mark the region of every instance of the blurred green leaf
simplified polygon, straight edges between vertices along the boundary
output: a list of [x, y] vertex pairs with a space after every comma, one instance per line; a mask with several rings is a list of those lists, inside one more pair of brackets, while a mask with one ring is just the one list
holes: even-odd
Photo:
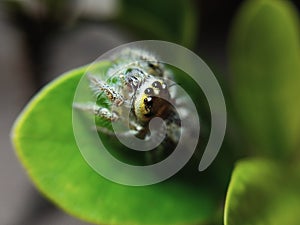
[[235, 20], [230, 41], [230, 64], [232, 71], [232, 93], [235, 103], [235, 110], [238, 122], [240, 123], [243, 130], [243, 134], [250, 145], [250, 149], [254, 149], [256, 155], [266, 155], [278, 157], [283, 157], [290, 153], [299, 142], [300, 126], [300, 118], [299, 114], [300, 108], [299, 100], [300, 92], [300, 61], [299, 28], [298, 17], [297, 13], [290, 2], [282, 0], [248, 0], [242, 7]]
[[[12, 133], [13, 141], [18, 155], [30, 177], [41, 192], [61, 208], [73, 215], [84, 220], [99, 224], [141, 224], [145, 225], [150, 224], [161, 225], [174, 224], [201, 224], [211, 220], [215, 214], [218, 203], [215, 192], [208, 188], [205, 180], [199, 180], [198, 184], [173, 179], [154, 185], [142, 187], [132, 187], [120, 185], [105, 179], [94, 171], [83, 158], [76, 144], [72, 126], [72, 105], [75, 90], [80, 79], [88, 67], [84, 67], [65, 74], [48, 85], [30, 102], [17, 121]], [[106, 71], [110, 64], [102, 61], [99, 65], [99, 70]]]
[[135, 30], [138, 34], [147, 39], [159, 39], [178, 43], [187, 47], [194, 47], [197, 33], [197, 17], [195, 7], [192, 1], [188, 0], [167, 0], [163, 1], [157, 0], [148, 1], [130, 0], [121, 0], [121, 11], [119, 17], [120, 22], [129, 26]]
[[227, 195], [225, 210], [225, 225], [257, 225], [264, 224], [281, 225], [285, 224], [291, 225], [295, 225], [299, 224], [300, 218], [299, 210], [300, 194], [300, 183], [299, 168], [292, 168], [291, 165], [286, 165], [262, 159], [247, 159], [239, 162], [235, 168], [232, 176]]

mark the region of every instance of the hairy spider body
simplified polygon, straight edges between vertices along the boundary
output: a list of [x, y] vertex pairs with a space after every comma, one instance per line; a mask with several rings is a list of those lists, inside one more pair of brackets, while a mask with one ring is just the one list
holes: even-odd
[[[155, 56], [145, 51], [137, 49], [125, 49], [111, 58], [113, 64], [105, 76], [108, 79], [104, 80], [90, 74], [87, 76], [90, 82], [90, 86], [97, 99], [97, 103], [92, 103], [74, 104], [74, 107], [91, 113], [100, 118], [119, 123], [128, 124], [130, 129], [119, 134], [124, 136], [133, 135], [141, 139], [146, 139], [150, 136], [149, 127], [149, 123], [153, 117], [160, 117], [165, 121], [166, 129], [166, 136], [163, 145], [172, 145], [177, 143], [181, 133], [180, 120], [178, 114], [175, 108], [176, 100], [176, 86], [172, 80], [172, 73], [164, 67]], [[103, 127], [98, 126], [98, 131], [111, 135], [115, 132]], [[105, 106], [98, 103], [104, 101], [109, 103]]]

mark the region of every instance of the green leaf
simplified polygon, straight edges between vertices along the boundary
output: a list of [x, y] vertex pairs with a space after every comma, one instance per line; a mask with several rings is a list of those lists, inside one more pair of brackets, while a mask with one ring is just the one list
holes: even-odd
[[[145, 225], [150, 224], [161, 225], [174, 224], [201, 224], [209, 220], [214, 216], [217, 206], [216, 194], [206, 186], [207, 180], [199, 180], [199, 182], [184, 182], [179, 179], [170, 179], [164, 182], [154, 185], [142, 187], [133, 187], [120, 185], [107, 180], [95, 172], [84, 160], [76, 144], [72, 127], [72, 106], [75, 89], [80, 79], [88, 67], [84, 67], [64, 74], [41, 90], [28, 105], [17, 120], [12, 133], [13, 142], [19, 157], [30, 177], [40, 191], [61, 208], [71, 214], [84, 220], [99, 224], [141, 224]], [[106, 71], [110, 64], [105, 61], [98, 64], [99, 70]]]
[[291, 152], [299, 142], [300, 126], [300, 118], [299, 116], [300, 106], [298, 97], [300, 96], [300, 60], [299, 23], [297, 13], [289, 1], [279, 0], [250, 0], [245, 3], [236, 17], [230, 41], [230, 65], [232, 73], [232, 93], [235, 103], [235, 111], [237, 119], [243, 130], [244, 137], [250, 146], [250, 149], [264, 149], [264, 151], [255, 151], [255, 155], [286, 156]]
[[119, 18], [120, 22], [133, 28], [138, 34], [147, 39], [158, 39], [175, 42], [188, 47], [194, 47], [196, 38], [197, 25], [197, 21], [195, 8], [191, 0], [167, 0], [163, 1], [157, 0], [148, 1], [130, 0], [122, 0], [121, 5]]
[[295, 225], [299, 224], [300, 218], [299, 210], [300, 194], [300, 186], [299, 165], [296, 166], [299, 168], [293, 168], [289, 165], [280, 164], [269, 160], [259, 159], [250, 159], [239, 162], [233, 172], [227, 195], [225, 210], [225, 225], [262, 225], [260, 224], [281, 225], [286, 224], [291, 225]]

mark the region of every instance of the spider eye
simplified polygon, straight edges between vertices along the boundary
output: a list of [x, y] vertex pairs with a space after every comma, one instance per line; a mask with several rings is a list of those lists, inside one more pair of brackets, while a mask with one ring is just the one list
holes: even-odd
[[150, 68], [155, 68], [155, 65], [154, 64], [149, 62], [148, 65]]
[[156, 81], [152, 83], [152, 85], [154, 88], [158, 88], [160, 90], [166, 89], [167, 85], [165, 83], [161, 83], [158, 81]]
[[152, 103], [153, 102], [151, 97], [146, 97], [148, 98], [144, 98], [144, 103], [147, 105], [151, 105]]
[[152, 83], [152, 85], [153, 87], [158, 89], [161, 90], [162, 88], [162, 84], [158, 81], [156, 81]]
[[148, 110], [150, 110], [153, 104], [153, 101], [151, 97], [146, 97], [148, 98], [144, 98], [145, 109]]
[[147, 95], [154, 95], [154, 91], [153, 88], [148, 88], [146, 89], [145, 89], [144, 93]]

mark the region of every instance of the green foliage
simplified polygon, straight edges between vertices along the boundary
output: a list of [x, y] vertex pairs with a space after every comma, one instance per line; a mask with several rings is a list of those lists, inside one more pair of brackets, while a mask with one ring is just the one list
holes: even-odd
[[299, 115], [300, 107], [298, 97], [300, 94], [299, 83], [300, 85], [300, 62], [299, 27], [298, 18], [294, 9], [288, 1], [274, 0], [252, 0], [245, 3], [236, 18], [231, 37], [229, 50], [230, 56], [230, 64], [232, 71], [232, 96], [235, 103], [235, 110], [238, 121], [242, 126], [243, 133], [254, 154], [279, 157], [283, 157], [293, 151], [298, 143], [298, 135], [300, 131], [300, 119]]
[[[73, 215], [87, 221], [99, 224], [191, 224], [200, 224], [214, 217], [218, 203], [215, 192], [209, 190], [204, 179], [197, 183], [183, 182], [175, 178], [155, 185], [140, 187], [133, 187], [120, 185], [107, 180], [95, 172], [84, 160], [76, 144], [72, 127], [72, 110], [73, 96], [78, 83], [87, 68], [83, 67], [65, 74], [48, 85], [30, 102], [18, 119], [13, 131], [13, 141], [19, 157], [28, 172], [30, 177], [42, 193], [54, 202], [61, 208]], [[100, 62], [99, 70], [105, 71], [110, 64], [106, 62]]]
[[230, 63], [232, 70], [232, 95], [235, 105], [235, 112], [243, 139], [248, 144], [247, 155], [251, 151], [254, 156], [262, 156], [266, 159], [250, 159], [239, 161], [233, 172], [227, 195], [224, 220], [226, 225], [258, 225], [263, 224], [278, 225], [285, 224], [294, 225], [299, 224], [300, 181], [298, 164], [299, 156], [298, 150], [299, 144], [300, 122], [298, 97], [300, 93], [300, 66], [299, 23], [298, 16], [293, 7], [288, 1], [276, 0], [249, 0], [242, 7], [236, 19], [230, 41]]
[[290, 164], [275, 162], [270, 160], [258, 159], [248, 159], [238, 163], [232, 175], [231, 182], [229, 186], [225, 209], [225, 225], [258, 225], [262, 224], [279, 225], [287, 224], [290, 225], [295, 225], [299, 224], [300, 218], [299, 212], [300, 192], [300, 183], [299, 168], [293, 168]]
[[[232, 74], [231, 96], [234, 107], [233, 114], [228, 116], [236, 119], [237, 129], [245, 147], [244, 154], [258, 157], [239, 161], [233, 172], [226, 199], [224, 220], [226, 225], [239, 225], [280, 224], [297, 225], [300, 220], [298, 209], [300, 198], [299, 154], [297, 151], [299, 143], [300, 123], [298, 96], [300, 96], [300, 65], [299, 18], [293, 7], [287, 0], [248, 0], [243, 5], [236, 19], [231, 33], [229, 47], [229, 61]], [[203, 174], [190, 174], [189, 165], [178, 175], [160, 184], [143, 187], [130, 187], [117, 184], [105, 179], [94, 171], [83, 158], [78, 148], [73, 134], [72, 119], [72, 105], [75, 91], [78, 83], [88, 67], [83, 67], [65, 74], [45, 87], [28, 105], [17, 121], [12, 134], [17, 153], [33, 181], [41, 192], [64, 210], [77, 217], [98, 224], [204, 224], [219, 224], [220, 204], [224, 197], [224, 187], [228, 182], [229, 165], [235, 156], [231, 155], [234, 144], [225, 139], [226, 145], [216, 163]], [[147, 38], [151, 37], [175, 42], [190, 47], [194, 45], [195, 15], [190, 2], [182, 1], [149, 1], [123, 0], [118, 21], [130, 26]], [[202, 101], [204, 97], [195, 88], [193, 82], [177, 74], [176, 79], [188, 88], [192, 97]], [[119, 146], [109, 139], [107, 147], [117, 156]], [[96, 71], [106, 71], [110, 64], [102, 61], [96, 67]], [[205, 118], [209, 120], [208, 112], [203, 106]]]

